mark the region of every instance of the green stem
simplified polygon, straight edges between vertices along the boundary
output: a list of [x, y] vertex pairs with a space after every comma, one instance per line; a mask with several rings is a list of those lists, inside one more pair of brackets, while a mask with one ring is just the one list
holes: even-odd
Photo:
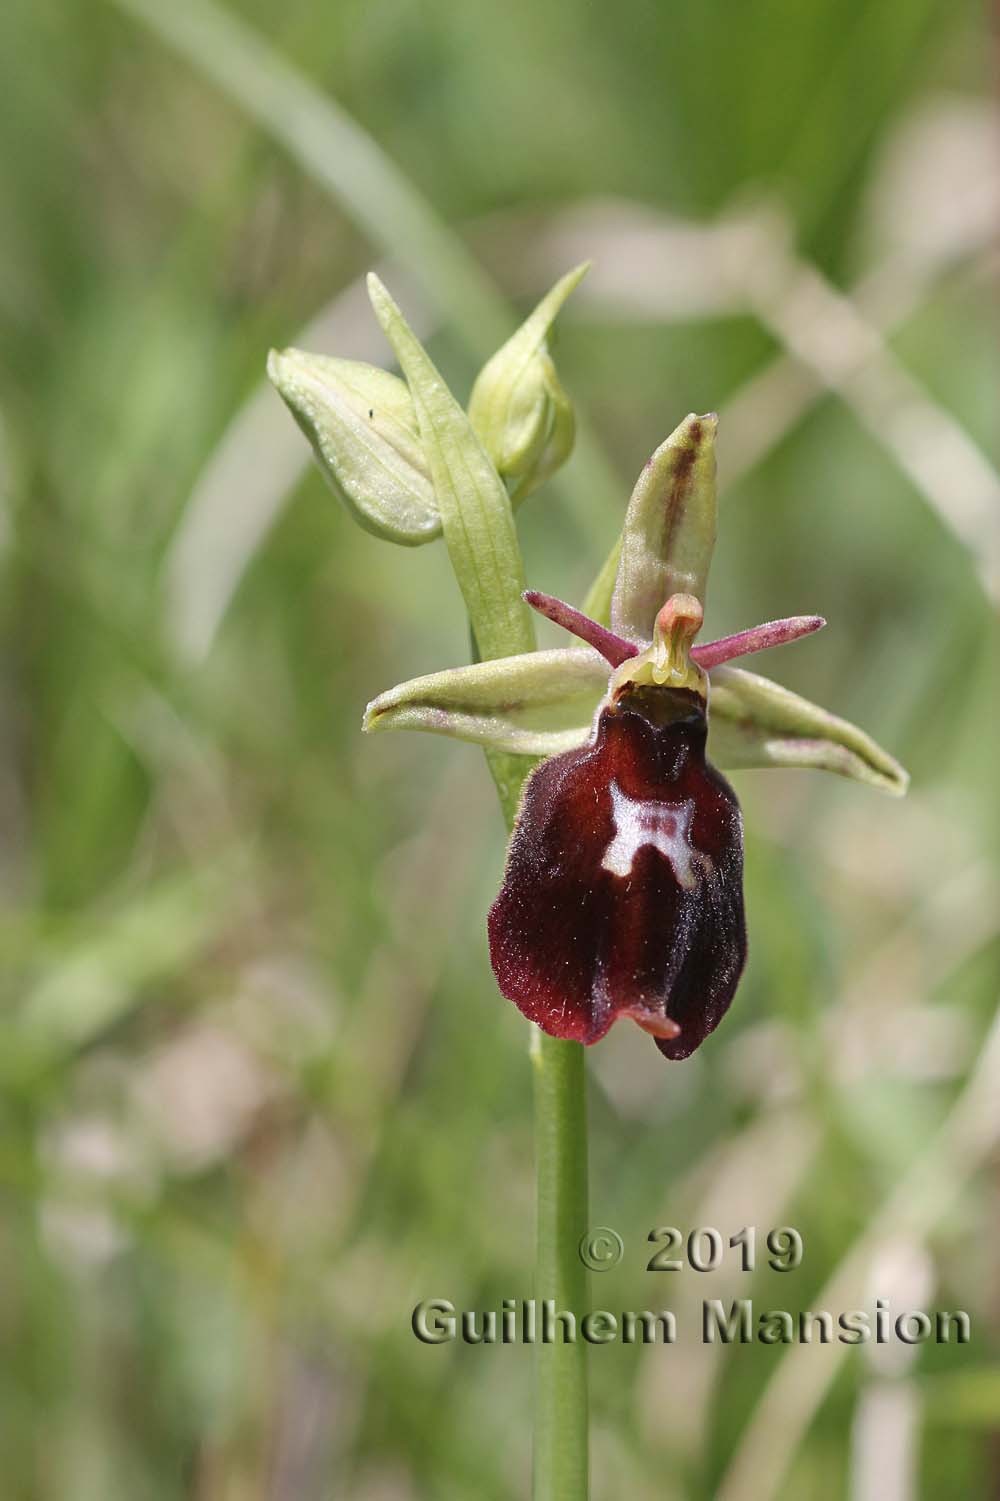
[[[578, 1325], [588, 1308], [587, 1274], [579, 1253], [580, 1241], [588, 1226], [587, 1134], [584, 1055], [582, 1044], [555, 1039], [534, 1028], [531, 1047], [534, 1076], [537, 1192], [537, 1223], [535, 1301], [540, 1320], [544, 1299], [553, 1300], [555, 1312], [572, 1312]], [[586, 1342], [578, 1335], [573, 1343], [563, 1342], [557, 1325], [556, 1342], [536, 1344], [536, 1384], [533, 1501], [586, 1501], [588, 1490], [588, 1408]]]
[[[550, 1037], [532, 1026], [531, 1047], [534, 1081], [536, 1160], [536, 1270], [533, 1294], [539, 1322], [544, 1300], [551, 1299], [556, 1313], [567, 1311], [576, 1316], [576, 1341], [564, 1344], [557, 1325], [557, 1342], [536, 1345], [533, 1476], [533, 1501], [587, 1501], [589, 1487], [587, 1345], [579, 1334], [579, 1323], [589, 1307], [587, 1273], [579, 1253], [580, 1241], [588, 1227], [588, 1170], [586, 1084], [583, 1045]], [[492, 754], [489, 759], [508, 828], [513, 828], [521, 788], [529, 770], [524, 758]]]

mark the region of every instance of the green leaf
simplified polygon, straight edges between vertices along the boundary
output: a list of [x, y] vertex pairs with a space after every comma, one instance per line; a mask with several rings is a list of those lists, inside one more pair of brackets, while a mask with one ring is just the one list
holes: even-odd
[[576, 423], [571, 403], [561, 385], [547, 347], [550, 329], [561, 307], [587, 271], [589, 263], [584, 263], [561, 278], [517, 331], [484, 366], [473, 387], [468, 409], [470, 421], [509, 491], [513, 504], [520, 502], [563, 464], [572, 450]]
[[534, 632], [529, 608], [521, 598], [525, 578], [507, 491], [468, 419], [378, 277], [371, 275], [367, 281], [374, 311], [395, 352], [411, 392], [451, 562], [464, 598], [480, 655], [487, 660], [533, 650]]
[[905, 770], [862, 730], [766, 678], [737, 668], [722, 665], [710, 672], [709, 729], [709, 756], [720, 768], [799, 767], [831, 771], [899, 796], [905, 794], [909, 779]]
[[611, 608], [611, 629], [636, 644], [649, 645], [657, 611], [675, 593], [691, 595], [704, 605], [708, 570], [716, 536], [716, 491], [715, 436], [718, 420], [714, 414], [688, 416], [653, 454], [640, 475], [629, 502], [622, 533], [620, 557]]
[[324, 477], [361, 526], [380, 537], [406, 545], [419, 545], [441, 534], [441, 523], [412, 398], [405, 383], [390, 373], [367, 364], [288, 349], [269, 353], [267, 374], [309, 440]]
[[608, 666], [593, 649], [568, 648], [537, 652], [471, 665], [414, 679], [382, 694], [369, 705], [364, 720], [364, 730], [417, 729], [474, 742], [491, 749], [525, 755], [551, 755], [585, 743], [598, 705], [608, 686]]

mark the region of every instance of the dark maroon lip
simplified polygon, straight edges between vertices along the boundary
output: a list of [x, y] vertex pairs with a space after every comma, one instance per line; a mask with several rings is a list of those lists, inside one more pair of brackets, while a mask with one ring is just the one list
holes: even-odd
[[489, 917], [491, 959], [501, 991], [548, 1034], [591, 1044], [603, 1037], [617, 1018], [626, 1015], [650, 1032], [665, 1057], [686, 1058], [716, 1026], [732, 1000], [746, 957], [742, 885], [742, 823], [736, 798], [727, 782], [705, 759], [705, 720], [696, 694], [679, 700], [674, 689], [642, 689], [602, 711], [592, 743], [541, 763], [529, 779], [510, 848], [504, 881]]

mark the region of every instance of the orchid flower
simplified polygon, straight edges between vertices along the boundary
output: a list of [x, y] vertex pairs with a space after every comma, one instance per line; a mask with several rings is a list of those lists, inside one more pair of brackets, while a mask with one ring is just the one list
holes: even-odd
[[[805, 766], [832, 770], [894, 793], [905, 790], [906, 772], [861, 731], [764, 678], [729, 665], [735, 657], [805, 635], [824, 624], [817, 615], [772, 622], [707, 645], [696, 645], [716, 527], [714, 416], [688, 417], [649, 460], [632, 493], [620, 543], [590, 593], [587, 612], [527, 589], [513, 510], [567, 461], [576, 421], [552, 358], [553, 321], [587, 268], [580, 265], [563, 276], [481, 370], [463, 409], [379, 278], [368, 277], [372, 308], [399, 363], [400, 378], [377, 368], [291, 349], [270, 354], [269, 375], [307, 437], [330, 488], [359, 524], [388, 542], [415, 547], [441, 537], [467, 612], [478, 663], [418, 678], [379, 696], [367, 707], [365, 729], [418, 728], [469, 740], [482, 746], [511, 835], [504, 881], [488, 918], [491, 959], [500, 989], [530, 1020], [536, 1120], [537, 1238], [535, 1294], [582, 1317], [588, 1304], [581, 1238], [589, 1223], [584, 1044], [597, 1042], [620, 1015], [635, 1019], [668, 1058], [686, 1058], [716, 1026], [732, 1000], [745, 960], [742, 820], [734, 792], [716, 767]], [[538, 1345], [532, 1494], [583, 1498], [588, 1476], [586, 1345]], [[530, 606], [563, 625], [583, 644], [537, 653]]]
[[620, 1015], [634, 1019], [671, 1060], [687, 1057], [717, 1025], [731, 1002], [745, 963], [742, 820], [735, 793], [716, 767], [799, 766], [830, 770], [899, 795], [907, 788], [905, 771], [862, 731], [765, 678], [728, 665], [734, 658], [806, 636], [825, 623], [815, 614], [770, 622], [715, 642], [696, 646], [716, 528], [715, 415], [689, 416], [652, 456], [638, 479], [626, 515], [607, 625], [548, 595], [528, 590], [523, 599], [586, 643], [581, 647], [523, 653], [417, 678], [375, 698], [365, 713], [365, 729], [414, 728], [454, 736], [496, 751], [544, 758], [527, 779], [508, 854], [505, 878], [489, 917], [490, 954], [500, 990], [547, 1034], [590, 1044], [600, 1040]]
[[[825, 624], [814, 614], [766, 623], [713, 643], [697, 645], [716, 530], [715, 415], [689, 416], [648, 460], [628, 504], [615, 570], [603, 569], [589, 615], [549, 595], [526, 590], [512, 509], [566, 461], [575, 423], [548, 348], [554, 319], [587, 268], [567, 272], [480, 372], [463, 412], [378, 278], [369, 279], [373, 308], [398, 358], [403, 379], [368, 365], [288, 350], [270, 355], [269, 374], [309, 439], [326, 479], [360, 524], [384, 539], [416, 547], [442, 534], [469, 612], [480, 662], [412, 680], [379, 696], [367, 707], [366, 730], [419, 728], [479, 743], [485, 750], [505, 808], [524, 783], [503, 884], [489, 916], [490, 951], [500, 990], [550, 1036], [594, 1044], [620, 1015], [634, 1018], [669, 1059], [687, 1057], [718, 1023], [731, 1001], [746, 959], [741, 815], [734, 792], [717, 768], [802, 766], [833, 771], [893, 793], [905, 791], [906, 772], [862, 731], [765, 678], [729, 665], [737, 657], [804, 636]], [[583, 645], [537, 652], [528, 605], [567, 628]]]

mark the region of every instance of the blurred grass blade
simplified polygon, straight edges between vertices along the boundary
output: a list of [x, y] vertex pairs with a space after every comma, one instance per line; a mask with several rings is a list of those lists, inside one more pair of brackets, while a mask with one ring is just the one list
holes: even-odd
[[927, 1376], [919, 1383], [919, 1392], [923, 1402], [926, 1421], [937, 1426], [973, 1427], [996, 1434], [997, 1416], [1000, 1411], [1000, 1364], [994, 1362], [966, 1371], [957, 1371]]
[[18, 1010], [12, 1041], [15, 1050], [23, 1047], [30, 1058], [58, 1058], [87, 1045], [123, 1018], [155, 983], [186, 968], [204, 946], [218, 936], [222, 919], [236, 907], [247, 880], [246, 850], [237, 850], [211, 867], [167, 877], [87, 927], [50, 966]]
[[[883, 1201], [874, 1216], [810, 1304], [815, 1308], [845, 1309], [866, 1307], [866, 1284], [874, 1255], [889, 1240], [924, 1238], [951, 1213], [964, 1187], [993, 1155], [1000, 1135], [1000, 1013], [995, 1013], [970, 1077], [930, 1143], [918, 1148], [905, 1174]], [[716, 1501], [772, 1501], [779, 1495], [797, 1449], [849, 1353], [842, 1342], [826, 1346], [805, 1343], [789, 1349], [767, 1381], [716, 1490]]]
[[336, 102], [321, 92], [235, 15], [209, 0], [112, 0], [113, 4], [134, 16], [228, 93], [288, 151], [310, 175], [323, 185], [376, 246], [396, 259], [404, 259], [428, 300], [441, 316], [460, 325], [470, 346], [484, 359], [510, 333], [513, 319], [475, 260], [379, 146]]

